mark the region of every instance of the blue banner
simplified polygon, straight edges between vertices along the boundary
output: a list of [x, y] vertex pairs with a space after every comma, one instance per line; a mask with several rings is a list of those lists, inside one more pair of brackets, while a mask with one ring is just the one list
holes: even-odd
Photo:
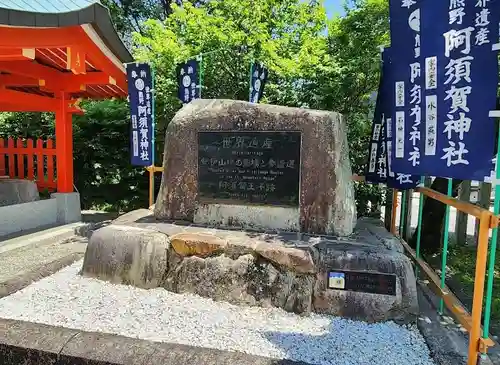
[[249, 100], [250, 102], [257, 103], [259, 102], [263, 94], [265, 84], [267, 80], [268, 74], [268, 70], [262, 64], [258, 63], [253, 63], [251, 69], [251, 74]]
[[373, 121], [368, 164], [365, 174], [367, 182], [374, 183], [385, 183], [390, 187], [402, 190], [410, 189], [414, 188], [418, 185], [420, 178], [409, 174], [399, 173], [395, 173], [392, 168], [391, 159], [393, 139], [392, 128], [392, 121], [391, 117], [393, 113], [394, 103], [394, 95], [392, 88], [394, 77], [391, 60], [391, 52], [390, 48], [386, 48], [382, 55], [382, 62], [381, 79], [378, 92], [374, 117]]
[[394, 143], [392, 147], [392, 167], [395, 171], [408, 174], [455, 178], [467, 180], [482, 180], [491, 172], [491, 159], [494, 154], [495, 128], [493, 119], [489, 118], [489, 111], [495, 109], [498, 80], [498, 64], [496, 52], [492, 52], [492, 45], [498, 41], [500, 14], [499, 0], [390, 0], [391, 49], [398, 54], [393, 60], [394, 70], [398, 77], [392, 85], [395, 96], [392, 126], [394, 133]]
[[365, 178], [366, 182], [375, 184], [380, 183], [387, 183], [387, 158], [386, 160], [387, 148], [385, 134], [385, 124], [383, 107], [384, 107], [383, 99], [387, 97], [383, 92], [385, 75], [383, 65], [382, 67], [381, 74], [373, 119], [371, 135], [368, 151], [368, 162], [365, 171]]
[[154, 108], [153, 77], [151, 68], [148, 64], [138, 63], [126, 64], [128, 87], [128, 95], [130, 108], [131, 120], [130, 146], [131, 150], [131, 164], [137, 166], [150, 166], [154, 164]]
[[201, 98], [201, 89], [199, 83], [199, 62], [196, 60], [190, 60], [183, 64], [179, 65], [177, 70], [178, 84], [178, 98], [185, 104], [191, 102], [192, 100]]

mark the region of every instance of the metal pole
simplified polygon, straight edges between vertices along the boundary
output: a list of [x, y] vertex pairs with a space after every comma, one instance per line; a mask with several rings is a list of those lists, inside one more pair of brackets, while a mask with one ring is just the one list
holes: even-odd
[[[445, 212], [445, 217], [443, 237], [442, 259], [441, 270], [441, 289], [444, 289], [445, 285], [446, 275], [446, 269], [448, 248], [449, 230], [449, 217], [450, 209], [449, 205], [446, 205]], [[452, 197], [452, 183], [453, 179], [448, 179], [448, 184], [447, 195]], [[444, 309], [444, 303], [443, 299], [440, 300], [439, 312], [442, 316]]]
[[408, 192], [409, 191], [404, 190], [403, 192], [402, 190], [401, 205], [400, 217], [399, 234], [400, 238], [404, 240], [405, 237], [403, 236], [404, 234], [405, 219], [406, 203], [406, 196]]
[[[424, 194], [420, 192], [419, 201], [419, 209], [418, 218], [417, 229], [416, 250], [416, 255], [419, 260], [421, 258], [420, 247], [421, 242], [422, 220], [423, 212]], [[425, 177], [421, 177], [421, 184], [424, 185], [425, 181]], [[416, 277], [418, 277], [418, 267], [417, 265], [415, 271]]]
[[477, 365], [479, 343], [479, 339], [481, 334], [481, 323], [482, 309], [484, 290], [486, 267], [488, 256], [488, 246], [491, 215], [490, 211], [482, 211], [480, 218], [480, 224], [478, 238], [478, 243], [475, 273], [474, 288], [472, 310], [472, 323], [469, 338], [468, 365]]
[[197, 56], [197, 60], [199, 61], [199, 80], [200, 98], [202, 98], [203, 77], [203, 54], [201, 54]]
[[149, 207], [151, 207], [154, 203], [154, 177], [155, 171], [154, 166], [151, 166], [149, 170]]
[[[493, 287], [495, 268], [496, 253], [498, 237], [498, 229], [496, 226], [492, 231], [491, 245], [490, 249], [486, 295], [484, 321], [483, 338], [488, 338], [489, 332], [493, 291]], [[500, 214], [500, 186], [498, 182], [500, 181], [500, 170], [498, 166], [500, 159], [500, 140], [497, 147], [496, 165], [495, 170], [496, 171], [495, 176], [496, 177], [495, 186], [494, 213], [496, 215]], [[500, 123], [499, 125], [499, 132], [500, 130]]]
[[391, 223], [391, 233], [395, 235], [397, 234], [396, 227], [396, 220], [398, 201], [398, 191], [397, 189], [393, 189], [393, 199], [392, 204]]
[[252, 72], [254, 61], [254, 59], [251, 59], [250, 67], [249, 72], [249, 102], [252, 102]]
[[151, 66], [152, 87], [151, 94], [152, 99], [151, 102], [152, 106], [151, 110], [152, 114], [152, 141], [151, 143], [152, 149], [151, 153], [152, 157], [152, 163], [149, 170], [149, 208], [154, 204], [154, 195], [155, 185], [154, 181], [155, 167], [155, 75], [154, 68]]

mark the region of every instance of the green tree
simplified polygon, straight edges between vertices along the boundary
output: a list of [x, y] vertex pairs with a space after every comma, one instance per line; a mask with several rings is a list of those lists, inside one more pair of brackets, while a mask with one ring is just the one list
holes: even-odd
[[[370, 102], [370, 94], [377, 89], [379, 58], [377, 46], [387, 42], [387, 6], [382, 6], [383, 1], [356, 1], [348, 11], [345, 18], [337, 18], [328, 23], [322, 1], [282, 0], [213, 0], [209, 2], [183, 2], [181, 7], [171, 1], [167, 13], [159, 7], [163, 2], [151, 0], [131, 0], [125, 1], [105, 0], [111, 11], [114, 21], [129, 41], [137, 58], [153, 63], [156, 73], [157, 164], [162, 162], [165, 129], [175, 113], [182, 105], [177, 98], [177, 82], [175, 72], [178, 64], [201, 53], [207, 53], [203, 58], [203, 97], [248, 100], [249, 67], [253, 60], [264, 62], [270, 71], [270, 78], [265, 91], [263, 102], [296, 107], [315, 108], [342, 112], [347, 118], [353, 166], [356, 173], [362, 173], [366, 158], [367, 142], [370, 126], [369, 111], [373, 106]], [[86, 114], [75, 118], [75, 182], [85, 200], [85, 207], [107, 205], [112, 208], [131, 209], [137, 204], [144, 206], [147, 194], [147, 178], [142, 178], [144, 170], [129, 166], [128, 135], [129, 121], [126, 103], [117, 101], [85, 103]], [[0, 134], [11, 133], [28, 136], [53, 134], [53, 122], [50, 116], [30, 114], [31, 122], [27, 123], [26, 115], [10, 114], [0, 129]], [[358, 186], [358, 211], [365, 214], [367, 200], [380, 201], [380, 194], [378, 187]], [[137, 12], [137, 23], [142, 27], [132, 34], [134, 22], [132, 11]], [[157, 4], [151, 8], [142, 5]]]
[[[181, 5], [183, 1], [179, 0], [172, 1], [170, 0], [101, 0], [101, 3], [108, 8], [113, 19], [114, 25], [122, 37], [128, 40], [133, 31], [141, 33], [143, 28], [144, 21], [151, 19], [156, 19], [162, 21], [172, 13], [172, 2]], [[192, 0], [190, 2], [198, 6], [203, 4], [205, 0]]]
[[[181, 105], [177, 97], [176, 69], [178, 64], [203, 53], [208, 53], [203, 58], [203, 82], [202, 97], [207, 98], [224, 98], [244, 100], [248, 99], [249, 68], [252, 60], [263, 61], [270, 70], [270, 79], [266, 87], [264, 102], [292, 106], [306, 106], [310, 103], [307, 96], [301, 91], [308, 78], [320, 69], [322, 63], [326, 61], [326, 38], [324, 34], [326, 27], [325, 8], [320, 4], [310, 4], [297, 0], [268, 0], [246, 1], [228, 0], [221, 1], [214, 0], [198, 8], [187, 2], [182, 6], [172, 5], [172, 14], [163, 22], [152, 20], [146, 21], [143, 34], [134, 33], [134, 53], [141, 60], [152, 62], [156, 70], [157, 138], [159, 149], [163, 149], [165, 128]], [[162, 150], [158, 150], [156, 155], [161, 159]]]
[[[367, 159], [368, 144], [371, 131], [371, 122], [370, 113], [374, 110], [375, 93], [378, 88], [380, 73], [380, 46], [389, 46], [389, 17], [388, 2], [384, 0], [360, 0], [351, 2], [345, 6], [345, 16], [332, 19], [329, 23], [327, 40], [328, 54], [328, 62], [323, 64], [321, 72], [315, 74], [308, 86], [307, 91], [312, 101], [311, 107], [319, 109], [334, 110], [343, 114], [346, 118], [348, 126], [348, 137], [350, 148], [350, 157], [354, 173], [363, 175]], [[362, 183], [356, 183], [356, 194], [358, 214], [365, 215], [369, 213], [368, 204], [369, 200], [375, 206], [382, 204], [382, 191], [379, 187]]]

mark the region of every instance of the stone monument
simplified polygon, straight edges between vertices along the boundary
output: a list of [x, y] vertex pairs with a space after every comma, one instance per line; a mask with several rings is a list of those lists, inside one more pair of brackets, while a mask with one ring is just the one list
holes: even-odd
[[240, 305], [274, 306], [296, 313], [307, 314], [313, 312], [330, 314], [369, 321], [397, 320], [410, 322], [418, 311], [415, 277], [410, 260], [404, 255], [402, 246], [398, 239], [387, 232], [379, 220], [367, 219], [356, 220], [354, 195], [344, 121], [338, 113], [253, 104], [239, 101], [219, 100], [195, 100], [179, 111], [167, 128], [162, 183], [154, 210], [144, 209], [127, 213], [108, 226], [97, 230], [91, 235], [81, 274], [101, 279], [146, 288], [162, 287], [177, 293], [190, 293]]
[[341, 114], [331, 112], [263, 105], [231, 100], [195, 100], [177, 113], [167, 129], [163, 165], [165, 169], [154, 215], [160, 219], [183, 220], [222, 227], [239, 227], [266, 230], [291, 231], [324, 234], [348, 235], [352, 233], [356, 217], [354, 195], [345, 124]]

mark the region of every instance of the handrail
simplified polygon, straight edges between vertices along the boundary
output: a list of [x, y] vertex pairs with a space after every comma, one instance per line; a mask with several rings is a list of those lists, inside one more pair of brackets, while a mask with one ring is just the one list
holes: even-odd
[[[404, 248], [411, 258], [429, 279], [431, 289], [438, 295], [457, 320], [469, 332], [468, 365], [477, 365], [479, 353], [486, 354], [489, 347], [495, 346], [495, 342], [488, 337], [481, 325], [485, 287], [485, 280], [488, 257], [488, 250], [490, 229], [498, 227], [500, 218], [487, 209], [478, 206], [469, 202], [465, 202], [426, 187], [416, 187], [416, 191], [429, 198], [439, 201], [444, 204], [479, 219], [479, 229], [477, 255], [476, 262], [473, 300], [471, 314], [444, 283], [433, 269], [424, 261], [417, 254], [402, 237], [399, 237]], [[396, 215], [398, 195], [398, 191], [393, 188], [393, 200], [390, 231], [396, 235]], [[363, 176], [353, 175], [352, 180], [360, 182], [365, 181]], [[417, 242], [417, 251], [419, 246]]]

